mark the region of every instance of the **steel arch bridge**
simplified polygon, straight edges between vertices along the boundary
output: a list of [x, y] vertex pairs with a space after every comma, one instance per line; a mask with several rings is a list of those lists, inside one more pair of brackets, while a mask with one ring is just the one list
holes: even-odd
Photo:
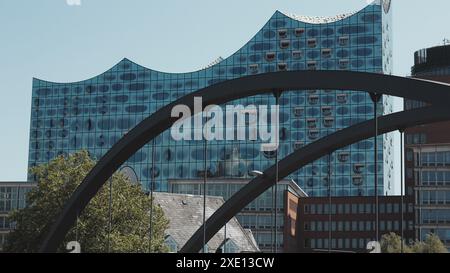
[[[385, 133], [413, 126], [441, 121], [450, 120], [450, 109], [447, 105], [450, 101], [450, 85], [436, 82], [372, 73], [341, 71], [289, 71], [260, 74], [226, 81], [191, 93], [165, 106], [141, 122], [114, 145], [99, 161], [68, 200], [58, 218], [44, 230], [48, 230], [39, 252], [55, 252], [74, 223], [77, 215], [81, 213], [90, 201], [113, 173], [130, 157], [147, 143], [172, 126], [179, 119], [171, 117], [172, 108], [180, 104], [187, 105], [193, 112], [194, 106], [194, 97], [201, 97], [205, 105], [221, 104], [238, 99], [266, 93], [294, 90], [322, 89], [329, 90], [350, 90], [380, 95], [385, 94], [429, 103], [433, 106], [388, 115], [379, 118], [379, 133]], [[279, 161], [279, 181], [299, 168], [335, 150], [375, 135], [374, 128], [375, 120], [370, 120], [344, 129], [310, 144]], [[275, 181], [275, 166], [272, 166], [261, 176], [254, 179], [232, 197], [206, 221], [206, 239], [208, 242], [217, 231], [243, 208], [278, 181]], [[181, 252], [197, 252], [201, 249], [203, 240], [203, 227], [202, 225], [181, 250]]]

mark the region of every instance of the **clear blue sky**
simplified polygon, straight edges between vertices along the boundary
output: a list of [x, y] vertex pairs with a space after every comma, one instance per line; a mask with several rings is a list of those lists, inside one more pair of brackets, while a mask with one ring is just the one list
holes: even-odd
[[[81, 0], [81, 6], [69, 6], [65, 0], [0, 0], [0, 163], [0, 181], [26, 180], [32, 77], [59, 82], [79, 81], [100, 74], [125, 57], [147, 67], [170, 72], [190, 71], [204, 66], [219, 56], [226, 57], [238, 49], [256, 33], [277, 9], [285, 12], [306, 15], [333, 15], [358, 10], [366, 6], [367, 0], [176, 0]], [[395, 75], [408, 75], [413, 61], [412, 54], [417, 49], [441, 44], [444, 37], [450, 38], [450, 0], [393, 0], [394, 24], [394, 43]]]

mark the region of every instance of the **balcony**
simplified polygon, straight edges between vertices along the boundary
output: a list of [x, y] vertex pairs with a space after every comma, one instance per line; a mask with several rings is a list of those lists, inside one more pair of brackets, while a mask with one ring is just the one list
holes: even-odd
[[322, 114], [323, 116], [327, 116], [327, 117], [332, 115], [332, 108], [330, 107], [322, 107]]
[[308, 61], [307, 65], [307, 69], [310, 70], [317, 70], [317, 65], [316, 61]]
[[277, 55], [273, 52], [266, 53], [266, 57], [265, 55], [266, 60], [270, 62], [274, 60], [276, 56]]
[[279, 63], [278, 66], [278, 71], [286, 71], [287, 69], [287, 63]]
[[350, 156], [348, 152], [340, 152], [342, 153], [338, 153], [338, 161], [343, 163], [348, 162], [349, 158], [349, 156]]
[[293, 147], [294, 150], [298, 150], [302, 148], [304, 145], [304, 143], [302, 142], [295, 142], [293, 146]]
[[329, 118], [324, 118], [323, 123], [324, 127], [331, 128], [329, 127], [333, 127], [334, 123], [334, 118], [333, 118], [327, 117]]
[[279, 39], [280, 38], [287, 38], [287, 33], [288, 33], [287, 29], [282, 29], [278, 30]]
[[338, 94], [336, 98], [337, 102], [341, 104], [347, 103], [348, 98], [346, 94]]
[[339, 69], [344, 70], [349, 68], [349, 60], [347, 59], [342, 59], [338, 61], [338, 65]]
[[356, 164], [353, 166], [353, 170], [355, 174], [362, 174], [364, 170], [365, 166], [364, 164]]
[[313, 39], [309, 39], [307, 40], [307, 44], [309, 48], [315, 48], [317, 45], [317, 41], [314, 37]]
[[294, 31], [295, 36], [300, 37], [304, 34], [305, 30], [304, 28], [296, 28]]
[[290, 41], [288, 40], [283, 40], [281, 41], [280, 42], [280, 47], [281, 49], [285, 49], [289, 48], [290, 44]]
[[304, 56], [303, 55], [302, 51], [293, 51], [293, 54], [292, 52], [293, 59], [300, 59]]
[[349, 43], [349, 36], [341, 36], [340, 38], [339, 36], [338, 42], [340, 46], [347, 46]]
[[320, 132], [318, 131], [320, 130], [314, 129], [308, 131], [308, 136], [310, 140], [316, 140], [319, 136]]
[[309, 104], [313, 105], [317, 105], [319, 101], [319, 96], [317, 95], [310, 95], [308, 98], [308, 100]]
[[302, 116], [304, 112], [304, 108], [299, 107], [295, 107], [293, 111], [294, 111], [295, 118], [296, 117], [300, 117]]
[[249, 69], [251, 74], [255, 74], [258, 73], [259, 68], [258, 64], [251, 64], [250, 66], [249, 64]]
[[309, 119], [308, 118], [307, 123], [308, 128], [313, 129], [317, 128], [317, 123], [316, 119]]
[[322, 49], [322, 57], [325, 58], [331, 58], [332, 54], [332, 50], [330, 49]]
[[363, 177], [361, 176], [353, 176], [352, 179], [353, 185], [357, 186], [361, 186], [363, 183]]

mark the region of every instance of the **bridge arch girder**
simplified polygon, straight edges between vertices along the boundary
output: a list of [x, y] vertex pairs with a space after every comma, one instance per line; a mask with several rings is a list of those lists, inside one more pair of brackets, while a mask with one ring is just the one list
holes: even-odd
[[[300, 168], [332, 152], [357, 142], [375, 136], [374, 128], [375, 120], [369, 120], [339, 131], [312, 143], [298, 150], [279, 161], [279, 172], [278, 177], [280, 181]], [[276, 184], [276, 168], [274, 164], [265, 171], [263, 175], [255, 178], [248, 183], [222, 205], [206, 222], [206, 240], [209, 241], [228, 221], [259, 196], [271, 187]], [[414, 126], [436, 122], [450, 120], [450, 111], [441, 108], [427, 107], [426, 108], [413, 110], [392, 114], [379, 118], [379, 131], [380, 135], [386, 133]], [[186, 253], [196, 253], [202, 248], [203, 242], [203, 224], [186, 243], [179, 252]]]
[[321, 89], [338, 90], [350, 90], [389, 95], [427, 102], [439, 108], [445, 108], [450, 100], [450, 85], [434, 82], [373, 73], [342, 71], [286, 71], [271, 73], [261, 74], [230, 80], [210, 86], [189, 94], [165, 106], [141, 122], [114, 145], [99, 161], [75, 191], [66, 204], [59, 216], [49, 229], [40, 249], [41, 252], [54, 252], [62, 241], [76, 219], [76, 215], [81, 213], [89, 202], [111, 175], [130, 157], [147, 143], [160, 134], [170, 128], [177, 119], [171, 117], [171, 110], [175, 105], [183, 104], [194, 110], [194, 97], [202, 97], [204, 105], [221, 104], [241, 98], [278, 91], [293, 90]]

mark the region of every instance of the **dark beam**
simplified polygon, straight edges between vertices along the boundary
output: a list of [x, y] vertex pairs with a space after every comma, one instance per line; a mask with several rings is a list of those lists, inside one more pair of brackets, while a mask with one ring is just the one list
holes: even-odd
[[44, 229], [47, 233], [40, 249], [41, 252], [55, 252], [74, 223], [77, 215], [81, 214], [85, 207], [107, 180], [122, 164], [147, 143], [157, 136], [171, 127], [177, 119], [169, 117], [174, 106], [180, 104], [186, 105], [193, 110], [194, 97], [202, 97], [204, 105], [221, 104], [241, 98], [277, 91], [289, 90], [322, 89], [337, 90], [350, 90], [381, 94], [385, 94], [428, 102], [436, 106], [446, 107], [450, 99], [450, 85], [428, 81], [378, 74], [360, 72], [338, 71], [289, 71], [254, 75], [226, 81], [189, 94], [162, 108], [140, 123], [113, 146], [99, 161], [75, 191], [68, 201], [57, 219]]

